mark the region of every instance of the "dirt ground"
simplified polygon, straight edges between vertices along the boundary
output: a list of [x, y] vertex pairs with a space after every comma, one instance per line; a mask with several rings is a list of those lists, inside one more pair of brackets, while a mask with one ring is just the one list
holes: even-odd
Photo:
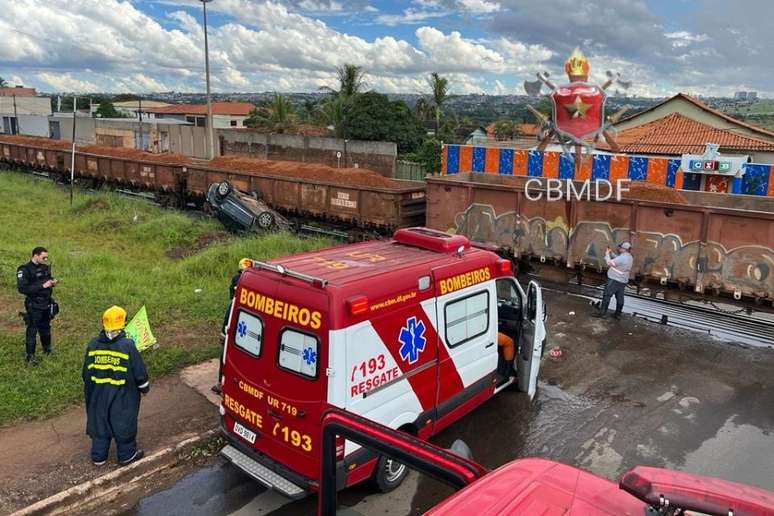
[[[85, 434], [85, 410], [78, 406], [57, 417], [42, 421], [34, 421], [0, 429], [0, 514], [6, 514], [85, 481], [98, 477], [116, 468], [114, 445], [111, 450], [110, 463], [100, 468], [93, 466], [89, 458], [90, 439]], [[196, 391], [185, 384], [178, 375], [172, 375], [151, 383], [151, 391], [142, 401], [140, 414], [138, 444], [149, 454], [217, 426], [218, 415], [212, 404]]]

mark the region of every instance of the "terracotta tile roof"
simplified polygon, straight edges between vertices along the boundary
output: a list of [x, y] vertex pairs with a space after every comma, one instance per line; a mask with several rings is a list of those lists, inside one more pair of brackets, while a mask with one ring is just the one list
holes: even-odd
[[[539, 130], [538, 125], [533, 124], [522, 123], [524, 124], [518, 124], [519, 132], [522, 137], [536, 136]], [[486, 128], [486, 132], [489, 137], [495, 138], [494, 127], [495, 129], [496, 122], [491, 122]]]
[[616, 140], [624, 153], [642, 154], [666, 154], [670, 155], [693, 154], [699, 154], [704, 151], [706, 143], [719, 143], [721, 151], [749, 152], [756, 151], [774, 151], [774, 142], [767, 141], [740, 135], [730, 131], [716, 128], [694, 120], [678, 113], [673, 113], [665, 117], [645, 124], [621, 131], [616, 136]]
[[693, 97], [683, 93], [679, 93], [645, 110], [622, 119], [618, 123], [622, 123], [636, 118], [643, 114], [653, 110], [676, 99], [681, 99], [691, 103], [703, 110], [736, 125], [757, 133], [768, 138], [774, 138], [774, 132], [769, 131], [737, 119], [723, 112], [713, 108]]
[[[159, 114], [203, 115], [207, 114], [207, 104], [172, 104], [167, 106], [143, 109], [144, 112]], [[213, 115], [220, 115], [249, 116], [250, 112], [255, 108], [254, 104], [242, 102], [212, 102]]]
[[0, 88], [0, 96], [6, 96], [29, 97], [33, 97], [37, 96], [36, 90], [34, 88], [16, 87], [9, 87], [5, 88]]

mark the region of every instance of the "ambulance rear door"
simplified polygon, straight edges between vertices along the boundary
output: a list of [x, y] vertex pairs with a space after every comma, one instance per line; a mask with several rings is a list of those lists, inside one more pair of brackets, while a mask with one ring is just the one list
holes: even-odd
[[319, 472], [319, 454], [318, 443], [320, 418], [326, 405], [327, 391], [326, 367], [328, 351], [328, 297], [325, 290], [288, 278], [276, 278], [268, 273], [258, 274], [251, 272], [242, 277], [236, 293], [237, 304], [230, 333], [225, 369], [226, 381], [223, 387], [224, 405], [226, 412], [225, 426], [243, 442], [274, 461], [308, 478], [316, 478]]
[[538, 375], [546, 333], [545, 325], [544, 308], [542, 297], [542, 289], [536, 281], [530, 281], [527, 289], [524, 316], [517, 360], [518, 387], [520, 391], [526, 392], [532, 400], [536, 392]]

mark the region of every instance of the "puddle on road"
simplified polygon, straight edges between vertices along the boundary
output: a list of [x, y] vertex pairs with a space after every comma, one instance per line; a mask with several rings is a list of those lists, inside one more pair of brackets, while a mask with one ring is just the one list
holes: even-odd
[[[703, 442], [700, 447], [686, 455], [684, 463], [679, 469], [685, 471], [732, 480], [736, 482], [758, 486], [767, 489], [774, 489], [774, 453], [771, 433], [749, 424], [738, 424], [734, 422], [736, 416], [731, 416], [719, 430], [715, 436]], [[760, 459], [769, 456], [769, 461]]]
[[264, 489], [244, 473], [228, 464], [222, 462], [197, 471], [183, 478], [170, 488], [143, 499], [133, 508], [124, 514], [128, 516], [155, 516], [161, 514], [168, 516], [201, 516], [220, 515], [232, 513], [245, 505]]

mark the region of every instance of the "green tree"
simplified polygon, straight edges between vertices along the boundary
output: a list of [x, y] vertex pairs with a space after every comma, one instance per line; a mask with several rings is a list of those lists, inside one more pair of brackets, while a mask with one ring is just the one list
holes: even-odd
[[437, 72], [433, 72], [428, 78], [427, 81], [431, 91], [431, 99], [435, 117], [436, 125], [436, 135], [439, 134], [441, 126], [441, 119], [443, 111], [443, 106], [449, 96], [448, 87], [448, 79], [440, 76]]
[[519, 133], [519, 126], [513, 120], [505, 119], [500, 119], [495, 123], [494, 130], [495, 137], [499, 140], [512, 140], [518, 137]]
[[108, 100], [103, 100], [99, 105], [96, 111], [96, 116], [100, 118], [123, 118], [124, 116], [120, 112], [116, 110], [112, 102]]
[[293, 106], [289, 99], [282, 95], [275, 93], [271, 99], [265, 101], [254, 109], [244, 123], [248, 127], [256, 127], [268, 129], [277, 133], [283, 133], [292, 127], [296, 124], [296, 118]]
[[344, 65], [336, 68], [336, 72], [338, 81], [338, 90], [324, 85], [321, 90], [327, 91], [341, 97], [350, 98], [358, 95], [366, 85], [364, 80], [365, 74], [362, 67], [346, 63]]
[[4, 78], [0, 77], [0, 88], [5, 88], [9, 87], [9, 84]]
[[442, 143], [437, 139], [432, 138], [428, 139], [421, 145], [416, 154], [418, 160], [423, 166], [426, 173], [435, 174], [439, 174], [441, 169], [441, 157]]
[[321, 103], [318, 111], [321, 122], [332, 129], [334, 136], [338, 138], [346, 138], [346, 131], [347, 114], [349, 102], [344, 97], [336, 96], [330, 96]]
[[346, 129], [345, 137], [353, 139], [376, 141], [389, 141], [397, 143], [399, 153], [411, 152], [418, 148], [424, 138], [424, 131], [422, 125], [405, 103], [401, 101], [390, 101], [387, 96], [373, 91], [370, 91], [353, 97], [345, 108]]

